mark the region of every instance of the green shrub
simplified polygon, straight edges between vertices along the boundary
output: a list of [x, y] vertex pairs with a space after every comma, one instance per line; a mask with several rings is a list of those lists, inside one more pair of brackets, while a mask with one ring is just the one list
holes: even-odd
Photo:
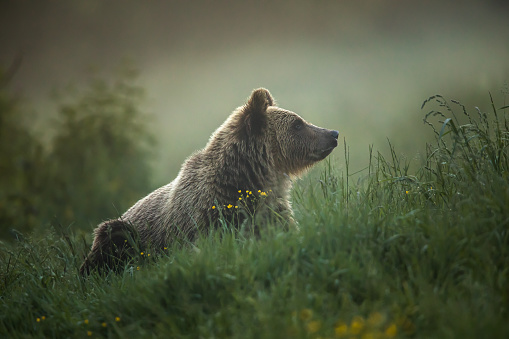
[[122, 71], [113, 82], [108, 82], [100, 78], [93, 77], [84, 91], [76, 93], [59, 105], [59, 124], [48, 157], [48, 163], [51, 173], [51, 193], [52, 213], [61, 224], [68, 224], [76, 220], [81, 227], [96, 224], [105, 219], [118, 216], [149, 190], [151, 169], [149, 161], [154, 140], [148, 129], [147, 116], [140, 108], [144, 95], [143, 89], [134, 84], [136, 73], [131, 71]]

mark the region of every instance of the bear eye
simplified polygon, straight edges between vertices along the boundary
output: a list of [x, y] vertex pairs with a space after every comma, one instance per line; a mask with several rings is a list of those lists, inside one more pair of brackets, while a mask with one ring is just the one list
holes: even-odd
[[300, 121], [296, 121], [294, 124], [294, 129], [297, 130], [301, 130], [303, 127], [303, 122], [299, 120]]

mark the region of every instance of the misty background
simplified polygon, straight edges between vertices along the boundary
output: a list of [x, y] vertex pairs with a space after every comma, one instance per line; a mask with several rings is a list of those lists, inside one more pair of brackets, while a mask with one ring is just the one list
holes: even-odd
[[[433, 132], [423, 125], [421, 103], [431, 95], [438, 94], [461, 101], [470, 111], [477, 105], [483, 111], [490, 110], [489, 91], [501, 107], [507, 97], [509, 73], [509, 3], [503, 0], [429, 1], [378, 0], [344, 1], [90, 1], [2, 1], [0, 5], [0, 65], [4, 70], [21, 58], [21, 64], [6, 85], [10, 94], [21, 100], [31, 135], [41, 140], [45, 148], [52, 148], [60, 115], [55, 93], [68, 88], [80, 88], [97, 75], [107, 80], [127, 63], [139, 73], [134, 83], [146, 93], [139, 110], [147, 113], [144, 122], [156, 141], [149, 151], [154, 153], [149, 171], [146, 186], [137, 190], [145, 193], [174, 179], [185, 157], [205, 145], [210, 135], [235, 108], [243, 104], [254, 88], [267, 87], [281, 107], [294, 111], [313, 124], [340, 131], [350, 150], [351, 172], [365, 168], [369, 157], [368, 148], [372, 143], [377, 151], [388, 152], [387, 137], [409, 159], [418, 159], [425, 140], [431, 140]], [[333, 161], [339, 170], [345, 167], [343, 145], [333, 152]], [[91, 225], [98, 220], [114, 217], [111, 212], [80, 222]], [[128, 208], [130, 199], [119, 207], [119, 213]], [[59, 208], [51, 212], [59, 219]], [[79, 149], [71, 156], [79, 156]]]

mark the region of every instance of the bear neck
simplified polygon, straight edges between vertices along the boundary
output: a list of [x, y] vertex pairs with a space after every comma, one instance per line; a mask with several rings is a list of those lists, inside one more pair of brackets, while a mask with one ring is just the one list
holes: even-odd
[[236, 139], [223, 139], [220, 135], [216, 135], [217, 138], [212, 139], [203, 152], [203, 156], [210, 161], [207, 166], [211, 166], [208, 173], [213, 173], [215, 178], [213, 180], [219, 198], [224, 199], [231, 199], [238, 196], [238, 191], [267, 192], [271, 191], [275, 195], [279, 197], [286, 196], [291, 186], [291, 180], [289, 176], [277, 169], [275, 161], [271, 147], [268, 141], [260, 137], [250, 139], [246, 138], [242, 140]]

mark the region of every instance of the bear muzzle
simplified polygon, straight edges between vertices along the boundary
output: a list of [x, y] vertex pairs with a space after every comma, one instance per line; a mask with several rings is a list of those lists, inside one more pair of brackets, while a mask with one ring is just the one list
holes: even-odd
[[323, 160], [325, 158], [336, 148], [338, 144], [338, 140], [339, 132], [335, 130], [329, 130], [323, 129], [320, 140], [317, 155], [317, 161]]

